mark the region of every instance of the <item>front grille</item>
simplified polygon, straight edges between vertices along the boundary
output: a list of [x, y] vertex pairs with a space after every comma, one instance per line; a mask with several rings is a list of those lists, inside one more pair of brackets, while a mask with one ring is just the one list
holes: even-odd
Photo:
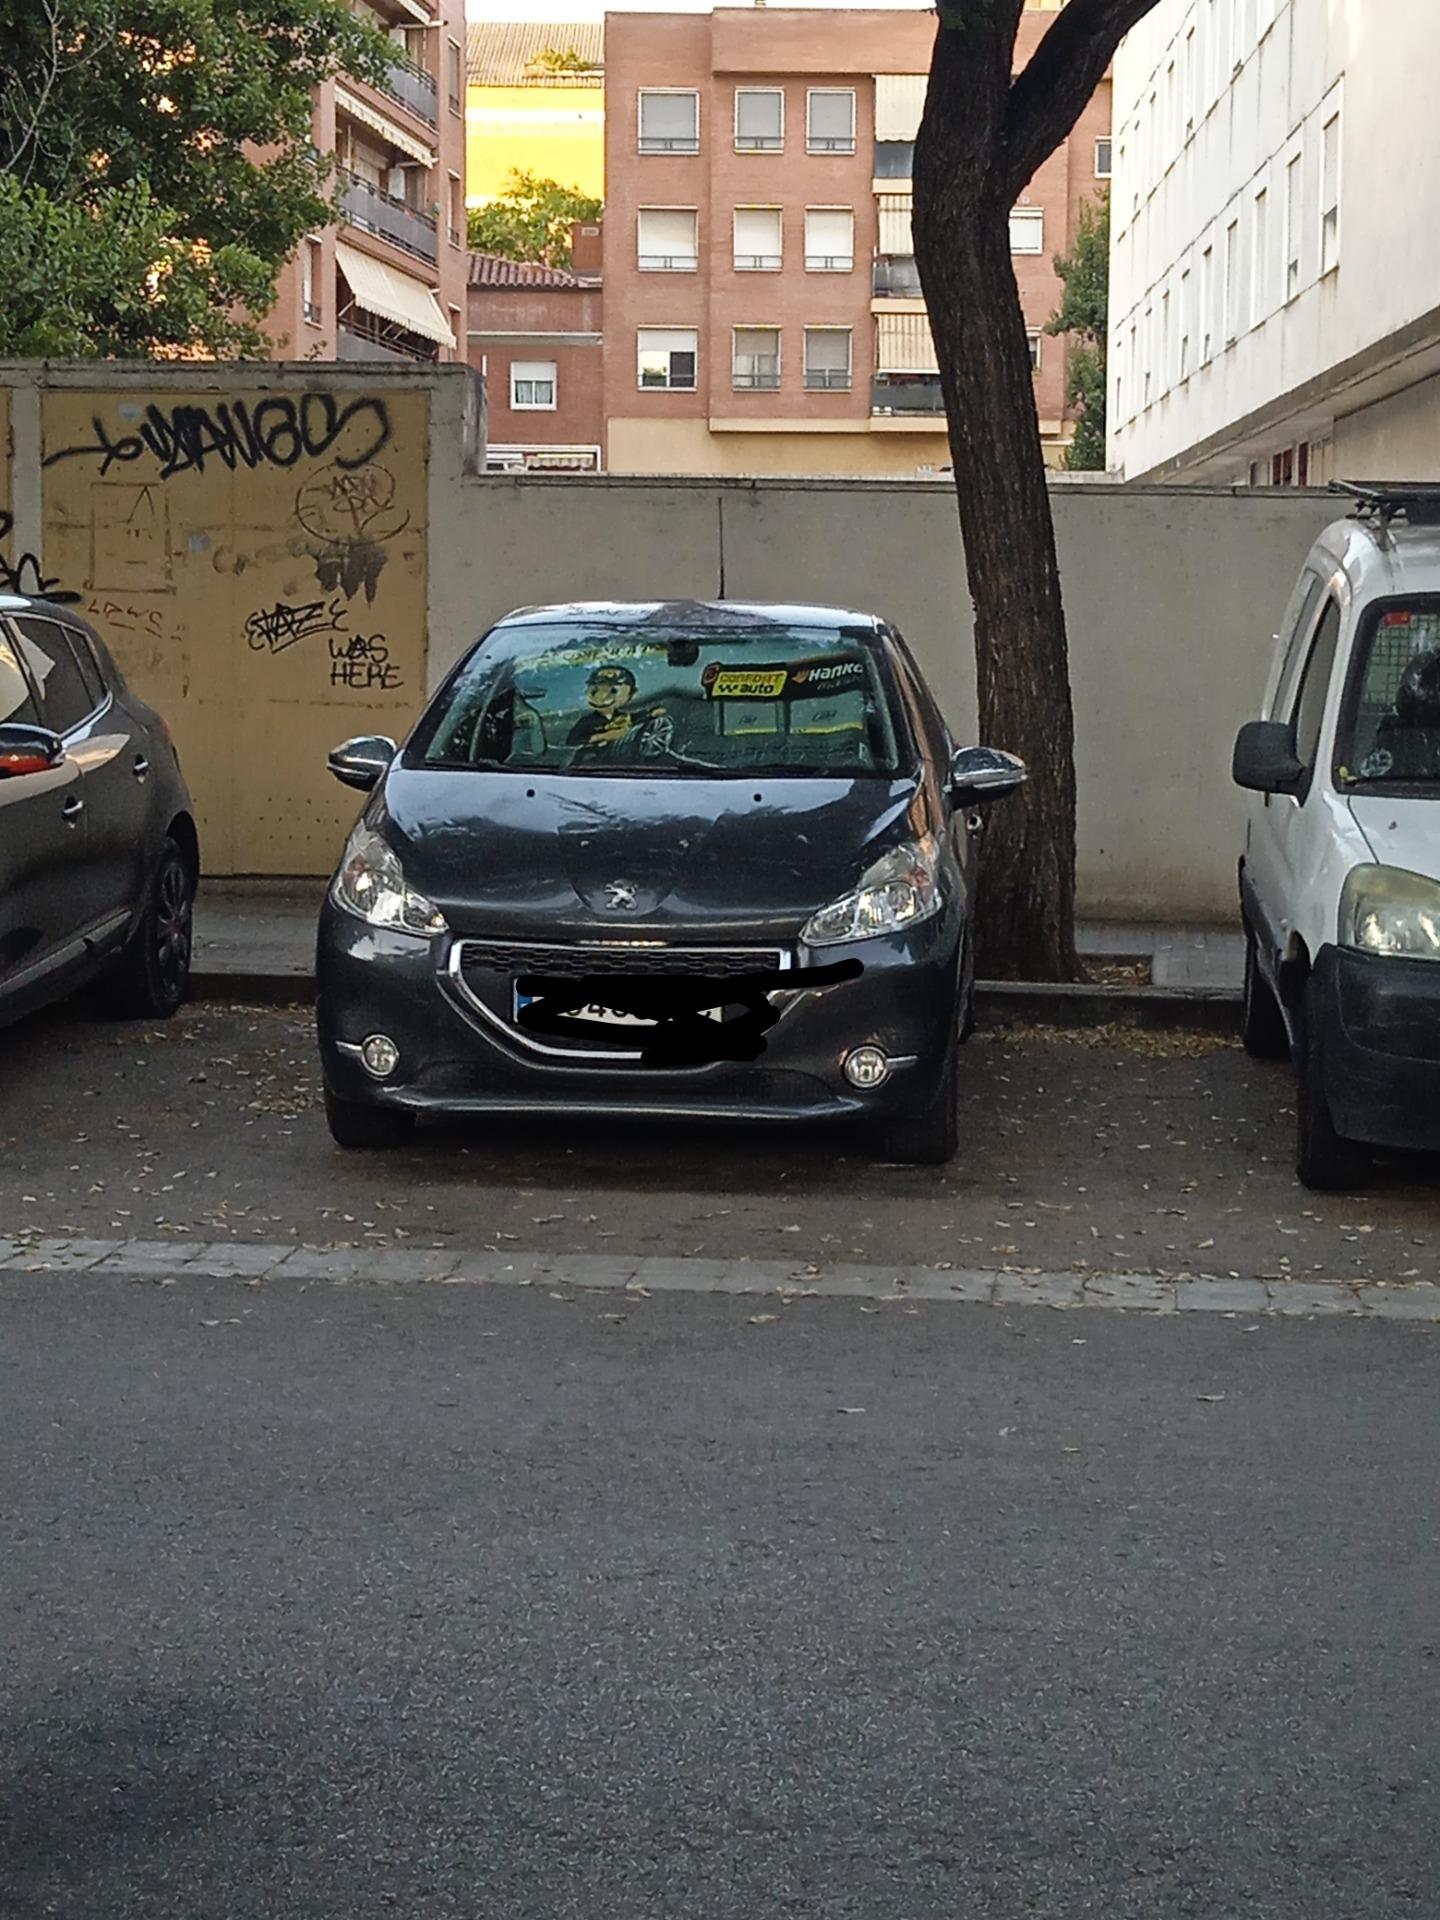
[[459, 968], [465, 976], [538, 976], [551, 979], [575, 979], [599, 976], [658, 978], [734, 978], [782, 969], [787, 956], [779, 949], [683, 948], [678, 947], [522, 944], [467, 940], [460, 943]]

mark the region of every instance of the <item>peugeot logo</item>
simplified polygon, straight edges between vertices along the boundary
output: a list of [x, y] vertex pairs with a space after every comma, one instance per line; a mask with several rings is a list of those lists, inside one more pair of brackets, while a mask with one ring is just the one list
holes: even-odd
[[636, 889], [633, 883], [622, 881], [617, 881], [606, 884], [606, 904], [611, 911], [634, 911], [637, 905]]

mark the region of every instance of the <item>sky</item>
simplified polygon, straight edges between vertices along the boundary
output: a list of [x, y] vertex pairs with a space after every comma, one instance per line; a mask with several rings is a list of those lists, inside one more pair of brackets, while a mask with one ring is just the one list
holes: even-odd
[[[602, 0], [467, 0], [467, 16], [472, 20], [562, 22], [598, 20], [608, 11], [710, 12], [714, 0], [615, 0], [607, 7]], [[934, 0], [854, 0], [867, 8], [893, 8], [901, 10], [926, 10]], [[843, 10], [831, 0], [782, 0], [787, 6], [809, 6], [822, 10]]]

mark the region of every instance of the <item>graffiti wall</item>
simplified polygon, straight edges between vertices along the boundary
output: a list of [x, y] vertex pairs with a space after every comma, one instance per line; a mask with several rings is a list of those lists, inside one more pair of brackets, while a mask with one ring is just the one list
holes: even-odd
[[[42, 417], [43, 553], [47, 589], [69, 599], [100, 628], [135, 689], [163, 713], [177, 741], [196, 803], [206, 866], [212, 873], [303, 874], [329, 870], [356, 810], [356, 799], [326, 773], [326, 752], [339, 740], [362, 732], [405, 733], [423, 701], [425, 683], [428, 393], [323, 383], [318, 379], [263, 391], [210, 391], [52, 388], [44, 392]], [[0, 564], [15, 575], [27, 562], [12, 552], [0, 497]]]

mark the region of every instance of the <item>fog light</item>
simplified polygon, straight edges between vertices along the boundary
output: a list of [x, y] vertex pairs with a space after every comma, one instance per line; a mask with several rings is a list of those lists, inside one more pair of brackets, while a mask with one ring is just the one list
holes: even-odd
[[873, 1090], [883, 1086], [890, 1076], [890, 1064], [885, 1052], [878, 1047], [866, 1045], [855, 1049], [844, 1058], [843, 1067], [846, 1078], [858, 1089], [865, 1091]]
[[394, 1042], [386, 1035], [376, 1034], [366, 1038], [360, 1048], [361, 1059], [367, 1071], [377, 1079], [382, 1080], [392, 1076], [399, 1062], [399, 1051]]

